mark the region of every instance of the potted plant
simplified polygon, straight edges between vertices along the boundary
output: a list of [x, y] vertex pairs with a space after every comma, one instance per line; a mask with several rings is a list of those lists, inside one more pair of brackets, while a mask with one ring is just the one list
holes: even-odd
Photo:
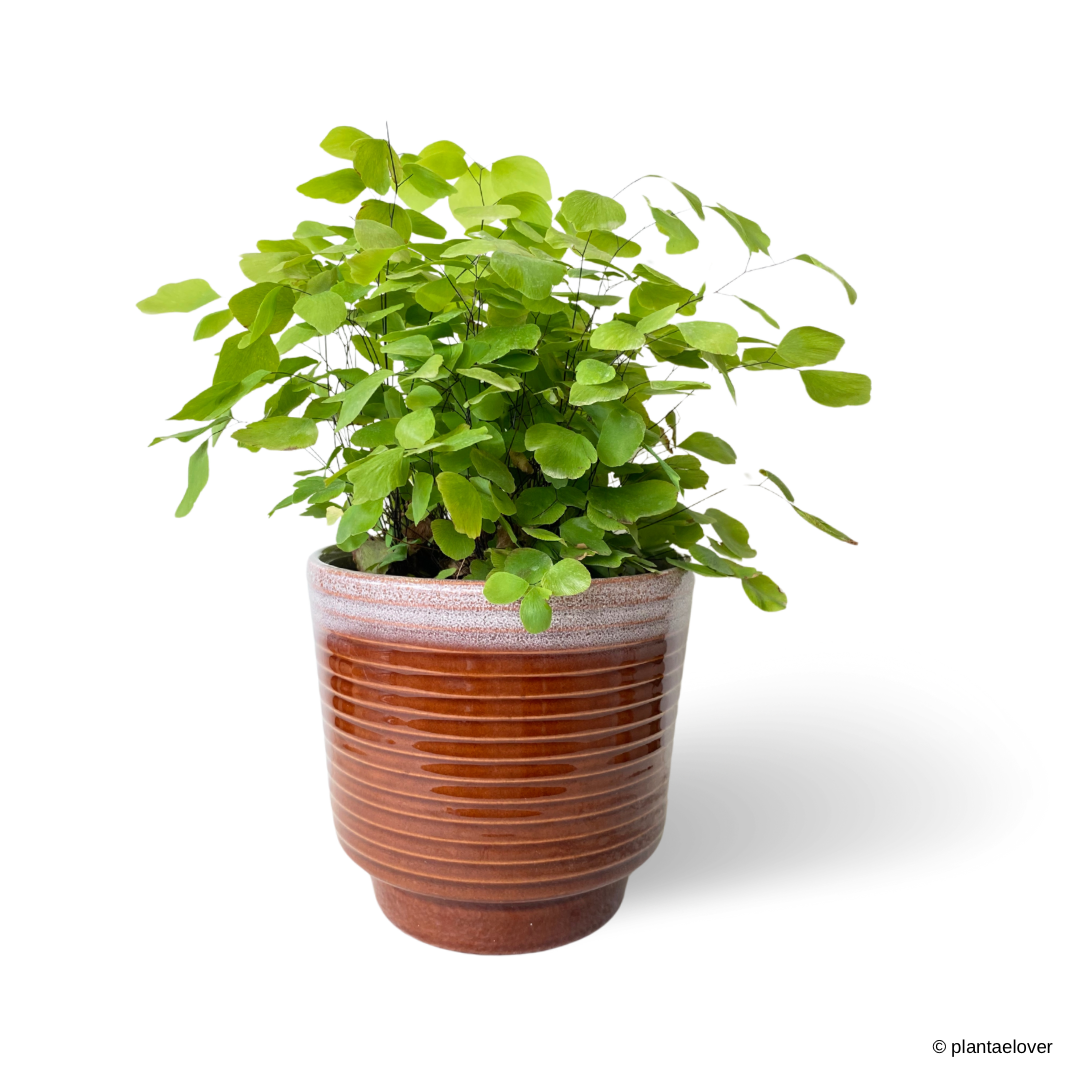
[[[290, 237], [261, 241], [239, 263], [250, 284], [196, 324], [195, 341], [224, 334], [211, 383], [171, 417], [201, 426], [161, 438], [197, 442], [177, 516], [187, 515], [208, 479], [209, 453], [224, 433], [249, 452], [306, 451], [290, 491], [270, 513], [293, 505], [336, 528], [336, 543], [314, 553], [308, 564], [335, 822], [345, 851], [372, 875], [379, 903], [396, 925], [437, 946], [483, 953], [525, 952], [561, 945], [594, 931], [616, 912], [629, 874], [655, 851], [663, 828], [669, 761], [694, 576], [730, 578], [762, 612], [786, 607], [782, 589], [746, 561], [756, 557], [744, 524], [705, 503], [710, 470], [736, 463], [736, 451], [716, 433], [681, 429], [678, 404], [717, 380], [733, 402], [742, 373], [781, 372], [801, 379], [812, 401], [832, 407], [864, 404], [871, 389], [866, 376], [822, 368], [837, 357], [844, 339], [816, 327], [781, 328], [761, 307], [722, 288], [709, 295], [640, 260], [639, 233], [658, 229], [671, 256], [697, 248], [693, 219], [722, 218], [754, 256], [769, 258], [770, 239], [753, 220], [654, 177], [680, 208], [638, 199], [642, 227], [629, 226], [625, 201], [577, 188], [554, 201], [548, 175], [535, 159], [511, 155], [482, 168], [449, 140], [399, 155], [389, 140], [338, 126], [320, 144], [346, 165], [297, 188], [313, 199], [351, 207], [345, 220], [302, 220]], [[137, 306], [146, 313], [191, 312], [219, 298], [206, 281], [194, 279], [164, 286]], [[809, 524], [846, 543], [855, 541], [798, 506], [780, 478], [762, 469], [766, 484]], [[754, 324], [752, 334], [696, 314], [715, 295]], [[453, 238], [425, 212], [444, 200], [462, 235]], [[838, 273], [808, 254], [792, 258], [836, 276], [853, 304], [857, 294]]]

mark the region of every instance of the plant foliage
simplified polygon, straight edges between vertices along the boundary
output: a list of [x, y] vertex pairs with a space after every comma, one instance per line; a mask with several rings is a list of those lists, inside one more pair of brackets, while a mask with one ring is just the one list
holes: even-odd
[[[541, 633], [551, 622], [550, 597], [582, 593], [594, 578], [685, 568], [703, 576], [737, 578], [749, 599], [765, 612], [783, 609], [787, 597], [772, 580], [744, 562], [755, 556], [746, 526], [718, 509], [700, 509], [713, 465], [733, 466], [737, 453], [720, 435], [699, 431], [677, 437], [677, 405], [685, 396], [711, 387], [698, 373], [714, 373], [734, 399], [737, 372], [798, 370], [810, 399], [831, 408], [868, 402], [871, 382], [863, 375], [820, 369], [838, 356], [844, 339], [819, 327], [793, 327], [773, 342], [742, 335], [729, 324], [694, 317], [706, 293], [639, 261], [638, 233], [656, 227], [673, 256], [700, 246], [687, 220], [715, 211], [753, 254], [767, 255], [771, 240], [756, 223], [719, 204], [708, 206], [681, 185], [676, 210], [646, 202], [637, 233], [627, 229], [628, 209], [615, 198], [577, 188], [555, 201], [545, 169], [529, 156], [506, 157], [488, 167], [468, 163], [464, 150], [445, 139], [408, 154], [353, 127], [337, 127], [320, 144], [349, 165], [302, 183], [298, 192], [337, 206], [360, 201], [345, 224], [302, 220], [289, 238], [260, 241], [239, 263], [250, 284], [197, 323], [195, 340], [231, 331], [222, 341], [211, 385], [191, 398], [173, 417], [203, 426], [156, 439], [198, 440], [177, 517], [188, 513], [209, 477], [209, 450], [226, 431], [246, 451], [307, 450], [315, 459], [271, 513], [291, 505], [337, 526], [336, 542], [366, 572], [480, 579], [492, 604], [517, 603], [526, 629]], [[206, 280], [165, 284], [137, 307], [147, 313], [190, 312], [219, 298]], [[812, 526], [848, 544], [851, 538], [800, 508], [780, 478], [761, 470], [787, 503]], [[463, 234], [453, 239], [425, 211], [444, 201]], [[266, 388], [260, 418], [241, 422], [233, 411]], [[801, 261], [837, 277], [853, 304], [856, 292], [838, 273], [808, 254], [784, 262]], [[734, 297], [777, 331], [774, 318], [749, 300]], [[695, 370], [685, 378], [659, 374], [658, 365]]]

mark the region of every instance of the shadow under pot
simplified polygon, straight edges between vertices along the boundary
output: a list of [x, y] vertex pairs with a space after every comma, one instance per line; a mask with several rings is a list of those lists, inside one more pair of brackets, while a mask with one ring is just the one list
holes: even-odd
[[337, 834], [346, 853], [372, 876], [379, 906], [396, 926], [422, 941], [451, 950], [488, 954], [526, 953], [561, 946], [594, 932], [616, 914], [630, 874], [657, 849], [664, 825], [671, 750], [694, 578], [683, 571], [595, 580], [585, 594], [553, 598], [553, 623], [546, 633], [531, 636], [520, 626], [516, 604], [498, 607], [485, 601], [482, 582], [420, 579], [362, 573], [349, 568], [339, 549], [328, 548], [311, 556], [308, 572], [324, 718], [332, 805]]

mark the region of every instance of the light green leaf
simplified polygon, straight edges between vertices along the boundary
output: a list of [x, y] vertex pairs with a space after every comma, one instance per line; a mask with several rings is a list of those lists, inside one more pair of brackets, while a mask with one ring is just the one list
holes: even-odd
[[320, 336], [318, 331], [312, 326], [306, 323], [298, 323], [286, 329], [277, 342], [278, 353], [283, 356], [292, 349], [316, 336]]
[[465, 535], [474, 539], [479, 537], [482, 526], [482, 508], [480, 496], [476, 488], [465, 478], [455, 473], [441, 472], [436, 478], [436, 483], [445, 506], [456, 529]]
[[478, 343], [486, 344], [490, 349], [481, 357], [486, 363], [492, 363], [511, 352], [534, 350], [541, 338], [541, 328], [533, 322], [519, 327], [489, 327], [482, 331], [474, 340]]
[[578, 383], [589, 385], [597, 385], [612, 381], [616, 376], [616, 369], [611, 365], [593, 358], [586, 358], [578, 363], [575, 372], [575, 378]]
[[320, 147], [333, 156], [351, 161], [355, 155], [351, 145], [361, 139], [366, 139], [370, 137], [357, 128], [348, 126], [340, 126], [332, 129], [322, 141]]
[[209, 472], [208, 452], [209, 440], [205, 440], [193, 453], [189, 459], [188, 470], [188, 485], [183, 497], [175, 512], [175, 516], [179, 518], [187, 515], [193, 507], [199, 495], [208, 482]]
[[393, 375], [393, 371], [389, 369], [381, 369], [359, 381], [342, 394], [339, 411], [339, 418], [335, 430], [340, 431], [354, 420], [385, 380]]
[[600, 461], [610, 467], [618, 467], [628, 462], [639, 448], [645, 431], [645, 420], [637, 413], [621, 405], [616, 405], [611, 409], [601, 428], [597, 449]]
[[154, 295], [138, 302], [136, 306], [142, 312], [148, 314], [173, 313], [186, 313], [197, 309], [220, 297], [204, 279], [189, 279], [184, 281], [161, 286]]
[[763, 232], [757, 223], [734, 212], [718, 204], [710, 207], [728, 222], [746, 245], [750, 253], [761, 252], [768, 254], [768, 249], [771, 241], [768, 235]]
[[239, 381], [215, 384], [186, 403], [177, 414], [168, 419], [181, 420], [188, 419], [198, 421], [212, 420], [222, 416], [235, 404], [254, 389], [271, 372], [264, 370], [259, 370], [249, 374]]
[[297, 298], [294, 304], [294, 309], [296, 313], [323, 336], [330, 334], [345, 322], [347, 315], [347, 307], [341, 296], [331, 290], [314, 295], [303, 295]]
[[350, 441], [354, 446], [370, 449], [384, 445], [392, 445], [396, 442], [395, 429], [398, 422], [398, 418], [384, 418], [364, 425], [352, 434]]
[[719, 437], [703, 432], [695, 432], [678, 444], [680, 448], [686, 449], [691, 453], [725, 464], [735, 464], [737, 460], [736, 454], [732, 447]]
[[680, 380], [652, 380], [634, 387], [635, 396], [643, 399], [648, 397], [666, 395], [683, 394], [697, 390], [710, 389], [710, 384], [700, 382]]
[[759, 575], [758, 571], [723, 558], [714, 551], [699, 544], [693, 543], [686, 547], [698, 561], [713, 570], [719, 575], [728, 577], [749, 578]]
[[638, 320], [636, 328], [644, 334], [650, 334], [666, 326], [679, 309], [680, 303], [675, 303], [664, 307]]
[[748, 308], [760, 315], [768, 324], [775, 328], [779, 329], [779, 324], [764, 310], [755, 304], [740, 297], [734, 297]]
[[252, 328], [261, 311], [265, 312], [263, 305], [268, 295], [273, 294], [272, 316], [267, 328], [268, 333], [273, 334], [283, 330], [292, 317], [295, 294], [291, 288], [285, 288], [269, 282], [263, 282], [242, 290], [229, 298], [228, 306], [232, 314], [240, 324], [246, 328]]
[[250, 424], [246, 427], [232, 433], [232, 437], [244, 448], [254, 451], [264, 449], [281, 451], [306, 448], [315, 444], [318, 438], [318, 425], [313, 419], [277, 416]]
[[506, 558], [503, 569], [508, 573], [520, 577], [530, 584], [535, 584], [552, 565], [552, 559], [543, 552], [533, 548], [518, 548], [511, 551]]
[[522, 599], [520, 609], [520, 616], [522, 624], [528, 632], [533, 634], [545, 632], [550, 626], [552, 619], [552, 610], [549, 603], [550, 591], [538, 585], [532, 585]]
[[368, 218], [358, 218], [354, 224], [354, 235], [358, 246], [361, 251], [372, 251], [388, 255], [404, 247], [405, 243], [401, 235], [388, 224]]
[[794, 502], [794, 497], [790, 490], [777, 475], [765, 469], [759, 469], [759, 473], [763, 475], [770, 480], [781, 492], [789, 502]]
[[239, 349], [240, 341], [246, 335], [238, 334], [225, 339], [220, 352], [213, 379], [214, 384], [238, 382], [256, 370], [277, 371], [280, 365], [278, 350], [271, 340], [264, 337], [254, 342], [247, 349]]
[[396, 154], [385, 139], [366, 138], [360, 140], [354, 147], [353, 167], [362, 179], [364, 184], [380, 194], [386, 194], [392, 183], [399, 184], [404, 178], [403, 168]]
[[421, 213], [415, 208], [410, 208], [408, 215], [412, 225], [413, 232], [417, 235], [441, 240], [446, 237], [446, 228]]
[[564, 520], [559, 527], [561, 538], [566, 548], [581, 549], [596, 552], [602, 555], [611, 555], [611, 549], [604, 539], [604, 532], [590, 521], [585, 515]]
[[245, 349], [267, 332], [275, 318], [278, 300], [281, 293], [285, 291], [283, 286], [274, 286], [263, 296], [247, 334], [243, 335], [238, 343], [239, 349]]
[[244, 276], [255, 283], [275, 283], [283, 276], [282, 269], [285, 264], [298, 257], [292, 252], [255, 252], [242, 255], [239, 262], [239, 267]]
[[492, 162], [491, 171], [493, 191], [496, 199], [500, 199], [505, 195], [519, 193], [532, 193], [547, 201], [553, 197], [548, 176], [542, 165], [534, 159], [524, 156], [511, 156]]
[[449, 140], [441, 140], [427, 146], [419, 153], [418, 164], [434, 172], [443, 179], [453, 180], [465, 173], [467, 168], [463, 149]]
[[408, 413], [398, 421], [395, 430], [395, 438], [399, 445], [407, 449], [414, 449], [426, 443], [434, 433], [435, 425], [435, 419], [431, 408], [423, 408], [416, 411]]
[[596, 449], [588, 439], [577, 433], [550, 423], [532, 425], [526, 432], [525, 439], [526, 449], [532, 452], [546, 475], [556, 479], [575, 479], [583, 475], [597, 459]]
[[813, 265], [822, 269], [836, 278], [843, 286], [846, 292], [850, 304], [854, 304], [857, 298], [857, 294], [854, 288], [837, 272], [812, 256], [805, 254], [800, 254], [794, 259]]
[[652, 517], [666, 513], [675, 507], [679, 492], [674, 484], [659, 480], [649, 480], [636, 483], [626, 483], [619, 487], [611, 488], [593, 487], [588, 494], [589, 504], [624, 523], [632, 523], [643, 517]]
[[710, 525], [722, 542], [726, 553], [737, 559], [753, 558], [757, 553], [749, 544], [749, 534], [745, 524], [715, 508], [711, 508], [701, 513], [691, 515], [698, 523]]
[[601, 402], [614, 401], [626, 396], [629, 388], [625, 382], [618, 381], [605, 384], [584, 384], [576, 382], [571, 385], [569, 396], [569, 404], [573, 406], [584, 406]]
[[504, 463], [488, 454], [478, 448], [473, 448], [469, 456], [474, 470], [509, 494], [514, 492], [516, 485], [512, 475]]
[[201, 318], [195, 330], [193, 340], [200, 340], [212, 337], [228, 326], [233, 317], [232, 312], [228, 309], [212, 313]]
[[514, 575], [503, 571], [495, 571], [487, 579], [484, 586], [484, 596], [490, 603], [502, 605], [515, 602], [523, 597], [529, 588], [529, 584], [525, 580]]
[[406, 396], [405, 403], [406, 408], [412, 411], [436, 406], [442, 401], [443, 395], [440, 390], [425, 382], [416, 387]]
[[431, 521], [432, 534], [435, 541], [440, 550], [449, 558], [458, 561], [468, 558], [475, 550], [475, 540], [458, 532], [450, 521], [441, 518]]
[[760, 574], [752, 578], [743, 578], [742, 586], [748, 598], [760, 609], [767, 612], [773, 612], [783, 610], [787, 605], [787, 597], [773, 581], [764, 574]]
[[704, 221], [705, 217], [701, 199], [696, 195], [674, 181], [670, 181], [675, 188], [684, 196], [699, 219]]
[[346, 204], [356, 198], [363, 190], [365, 185], [360, 176], [352, 167], [316, 177], [298, 186], [296, 190], [307, 197], [326, 200], [338, 204]]
[[871, 379], [863, 374], [834, 371], [801, 371], [800, 374], [808, 395], [817, 403], [831, 407], [855, 406], [869, 403], [871, 396]]
[[851, 545], [857, 546], [857, 541], [855, 541], [834, 527], [825, 522], [821, 519], [793, 505], [792, 509], [801, 517], [816, 528], [835, 538]]
[[585, 591], [589, 588], [592, 579], [588, 569], [575, 559], [562, 559], [547, 570], [542, 579], [542, 585], [554, 595], [564, 596], [575, 595]]
[[831, 361], [836, 357], [845, 343], [843, 338], [830, 332], [812, 326], [806, 326], [793, 329], [786, 333], [777, 347], [777, 356], [773, 361], [781, 366], [792, 368], [821, 365]]
[[455, 187], [433, 171], [417, 163], [410, 163], [402, 167], [412, 187], [427, 199], [435, 201], [448, 196], [455, 191]]
[[542, 241], [544, 231], [551, 226], [553, 217], [551, 208], [546, 200], [538, 195], [524, 191], [517, 191], [500, 196], [499, 201], [505, 205], [511, 205], [517, 207], [521, 214], [513, 221], [517, 229], [523, 222], [542, 231], [538, 234], [534, 234], [534, 238]]
[[441, 371], [445, 358], [439, 354], [435, 354], [424, 362], [416, 371], [402, 374], [399, 379], [399, 383], [403, 384], [407, 381], [414, 380], [435, 380], [445, 373]]
[[416, 525], [427, 516], [434, 479], [430, 473], [416, 472], [413, 476], [413, 490], [409, 513], [410, 520]]
[[726, 323], [702, 321], [690, 321], [676, 324], [686, 343], [692, 348], [711, 353], [730, 355], [735, 353], [737, 348], [738, 332]]
[[497, 250], [491, 257], [491, 267], [510, 287], [517, 290], [530, 299], [542, 299], [549, 296], [553, 287], [562, 282], [567, 268], [561, 262], [522, 255], [517, 255]]
[[397, 447], [383, 450], [377, 450], [370, 456], [349, 469], [347, 476], [353, 487], [353, 497], [355, 501], [370, 502], [383, 499], [403, 482], [402, 478], [404, 450]]
[[613, 230], [624, 224], [626, 220], [625, 209], [615, 200], [586, 190], [573, 190], [562, 201], [561, 213], [573, 223], [578, 232], [587, 233], [594, 230]]
[[520, 210], [515, 206], [509, 203], [495, 203], [486, 205], [462, 206], [456, 208], [452, 211], [456, 219], [467, 229], [496, 220], [508, 221], [520, 215]]
[[614, 320], [600, 326], [593, 330], [590, 336], [590, 344], [593, 349], [608, 351], [625, 352], [640, 348], [645, 342], [644, 334], [640, 329], [632, 324], [618, 320]]
[[339, 520], [335, 543], [343, 547], [348, 540], [365, 534], [377, 524], [383, 512], [383, 500], [381, 498], [365, 502], [353, 501]]
[[514, 392], [520, 389], [520, 381], [515, 377], [502, 374], [483, 367], [458, 368], [455, 374], [461, 377], [472, 378], [502, 390], [510, 392]]
[[659, 231], [668, 238], [665, 250], [669, 254], [676, 254], [683, 253], [696, 249], [699, 245], [698, 239], [684, 222], [672, 213], [653, 206], [649, 203], [651, 213]]
[[416, 334], [392, 340], [383, 340], [382, 345], [383, 351], [389, 355], [403, 358], [426, 359], [432, 356], [433, 349], [431, 339], [421, 334]]

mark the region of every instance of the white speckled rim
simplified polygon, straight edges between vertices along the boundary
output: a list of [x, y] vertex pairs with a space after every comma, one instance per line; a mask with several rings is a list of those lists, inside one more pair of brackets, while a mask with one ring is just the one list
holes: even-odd
[[604, 648], [649, 640], [685, 631], [689, 622], [694, 574], [674, 568], [654, 574], [596, 579], [585, 593], [570, 597], [552, 597], [553, 621], [549, 631], [530, 635], [519, 623], [518, 604], [492, 605], [483, 597], [483, 582], [428, 579], [373, 574], [333, 565], [327, 559], [341, 554], [331, 546], [314, 552], [308, 560], [309, 591], [315, 628], [360, 639], [427, 647], [519, 651]]

